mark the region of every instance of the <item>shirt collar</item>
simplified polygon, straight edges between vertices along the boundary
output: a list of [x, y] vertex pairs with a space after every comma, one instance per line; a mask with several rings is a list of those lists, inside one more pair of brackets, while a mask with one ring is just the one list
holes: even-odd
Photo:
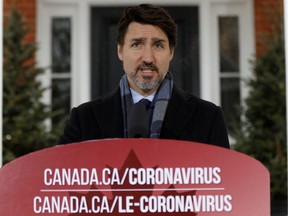
[[144, 98], [147, 99], [152, 102], [156, 93], [156, 92], [153, 93], [145, 97], [134, 90], [130, 88], [131, 94], [133, 99], [133, 103], [136, 103], [140, 101], [140, 100]]

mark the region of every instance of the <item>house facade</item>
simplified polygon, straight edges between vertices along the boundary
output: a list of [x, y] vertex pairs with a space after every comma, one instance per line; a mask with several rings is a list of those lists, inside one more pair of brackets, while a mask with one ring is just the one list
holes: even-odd
[[[235, 113], [235, 107], [241, 103], [249, 92], [242, 79], [251, 77], [251, 66], [249, 62], [255, 55], [259, 55], [265, 51], [263, 44], [263, 34], [270, 33], [275, 14], [283, 10], [283, 0], [169, 0], [145, 1], [165, 7], [171, 13], [178, 25], [179, 33], [178, 45], [175, 53], [175, 57], [170, 68], [176, 83], [182, 88], [202, 98], [213, 102], [222, 107], [227, 122]], [[26, 41], [36, 41], [39, 49], [35, 57], [38, 66], [46, 69], [45, 74], [40, 78], [44, 86], [52, 86], [45, 94], [43, 100], [52, 105], [54, 109], [65, 108], [67, 113], [73, 107], [104, 94], [117, 86], [120, 78], [124, 73], [120, 62], [117, 57], [115, 39], [117, 23], [124, 7], [132, 3], [128, 0], [18, 0], [17, 6], [21, 12], [30, 29]], [[8, 14], [14, 0], [4, 0], [4, 16]], [[141, 4], [143, 1], [134, 0], [132, 4]]]

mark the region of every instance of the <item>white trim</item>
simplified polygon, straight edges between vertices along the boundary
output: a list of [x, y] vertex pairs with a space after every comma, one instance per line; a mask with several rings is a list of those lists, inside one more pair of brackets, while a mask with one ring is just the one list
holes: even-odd
[[[79, 23], [81, 23], [81, 25], [79, 25], [79, 57], [78, 55], [79, 62], [76, 74], [78, 74], [77, 79], [76, 77], [75, 82], [79, 81], [81, 84], [81, 86], [77, 88], [77, 92], [75, 87], [76, 94], [79, 96], [75, 99], [73, 104], [72, 102], [72, 107], [77, 105], [78, 104], [88, 101], [91, 99], [91, 71], [90, 66], [91, 62], [90, 47], [91, 42], [90, 41], [90, 6], [81, 1], [80, 5], [79, 6], [79, 18], [82, 18], [81, 20], [79, 19]], [[76, 83], [73, 84], [77, 85]], [[78, 94], [77, 93], [78, 90]]]
[[211, 4], [207, 1], [203, 1], [199, 8], [200, 14], [199, 18], [200, 22], [200, 35], [199, 33], [200, 41], [200, 73], [200, 97], [207, 100], [211, 101], [212, 95], [213, 90], [212, 92], [211, 66], [210, 62], [211, 62], [213, 58], [211, 50], [211, 27], [214, 25], [210, 22], [211, 18]]
[[241, 78], [248, 78], [251, 74], [249, 62], [252, 58], [255, 51], [254, 33], [253, 16], [253, 3], [250, 1], [230, 1], [232, 2], [219, 3], [219, 2], [211, 4], [211, 15], [210, 19], [211, 29], [211, 48], [210, 57], [211, 61], [210, 68], [210, 85], [207, 87], [203, 79], [202, 88], [209, 88], [210, 95], [202, 95], [202, 98], [206, 96], [208, 100], [220, 105], [221, 101], [220, 84], [220, 77], [219, 54], [219, 41], [218, 37], [219, 33], [218, 24], [218, 16], [237, 16], [239, 19], [239, 45], [240, 75], [241, 83], [240, 85], [241, 101], [248, 96], [248, 90]]
[[[241, 71], [241, 76], [240, 74], [241, 79], [246, 78], [244, 79], [248, 79], [252, 77], [251, 66], [250, 60], [254, 59], [255, 55], [256, 47], [255, 43], [254, 11], [254, 6], [253, 1], [247, 1], [245, 2], [247, 3], [243, 4], [244, 9], [241, 12], [242, 17], [241, 18], [240, 30], [241, 38], [241, 50], [242, 48], [240, 59], [240, 65], [242, 66]], [[247, 99], [247, 97], [249, 93], [249, 89], [243, 80], [240, 84], [241, 94], [241, 101], [243, 102], [246, 97]]]
[[[89, 78], [90, 74], [89, 70], [85, 69], [85, 65], [89, 65], [89, 61], [87, 57], [83, 51], [84, 48], [80, 46], [80, 42], [86, 41], [88, 40], [81, 35], [88, 35], [79, 33], [86, 27], [81, 27], [79, 20], [79, 4], [71, 4], [67, 5], [60, 2], [54, 3], [46, 0], [44, 1], [38, 1], [37, 8], [37, 26], [36, 35], [39, 48], [36, 56], [38, 64], [41, 67], [47, 68], [43, 76], [40, 78], [45, 88], [51, 86], [52, 73], [50, 68], [51, 62], [51, 21], [53, 17], [70, 17], [72, 22], [71, 43], [72, 46], [71, 55], [71, 106], [75, 106], [86, 101], [90, 99], [90, 85]], [[43, 97], [44, 103], [51, 104], [51, 91], [46, 91]], [[81, 55], [79, 51], [81, 51], [83, 55]]]

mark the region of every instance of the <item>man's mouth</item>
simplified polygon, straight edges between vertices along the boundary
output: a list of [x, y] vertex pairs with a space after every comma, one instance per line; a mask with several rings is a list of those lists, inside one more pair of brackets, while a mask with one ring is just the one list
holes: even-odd
[[157, 74], [158, 72], [158, 68], [156, 66], [152, 65], [139, 65], [137, 69], [137, 71], [141, 72], [148, 75], [149, 73], [149, 75], [156, 72]]
[[155, 75], [156, 71], [150, 68], [144, 68], [142, 69], [141, 69], [137, 72], [139, 72], [139, 75], [143, 76], [141, 77], [145, 79], [149, 79], [149, 80]]
[[150, 73], [155, 71], [155, 69], [149, 68], [143, 68], [139, 70], [145, 73]]

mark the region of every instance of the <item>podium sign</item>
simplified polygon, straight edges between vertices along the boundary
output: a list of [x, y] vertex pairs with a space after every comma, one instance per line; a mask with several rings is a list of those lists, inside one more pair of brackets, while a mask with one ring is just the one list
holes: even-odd
[[150, 215], [201, 215], [266, 216], [270, 215], [269, 173], [265, 167], [254, 159], [235, 151], [209, 145], [183, 141], [152, 139], [108, 139], [110, 140], [92, 141], [54, 147], [32, 153], [11, 162], [0, 169], [0, 215], [11, 216], [20, 215], [24, 216], [39, 215]]

